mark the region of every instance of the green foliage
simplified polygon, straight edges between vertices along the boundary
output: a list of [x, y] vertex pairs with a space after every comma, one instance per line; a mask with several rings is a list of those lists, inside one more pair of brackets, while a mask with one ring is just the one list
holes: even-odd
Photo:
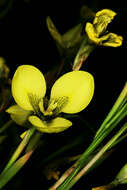
[[[98, 66], [100, 59], [103, 66], [105, 60], [101, 56], [101, 52], [107, 51], [104, 46], [116, 47], [121, 46], [124, 41], [121, 33], [115, 34], [108, 31], [110, 21], [117, 22], [114, 18], [117, 12], [109, 9], [104, 9], [100, 10], [95, 4], [99, 6], [99, 1], [94, 0], [89, 4], [93, 4], [90, 8], [83, 4], [79, 11], [80, 15], [78, 20], [66, 33], [59, 32], [50, 17], [46, 14], [45, 20], [46, 30], [46, 34], [50, 38], [49, 32], [54, 40], [59, 54], [59, 60], [53, 59], [53, 54], [48, 51], [47, 56], [52, 58], [52, 68], [48, 70], [48, 64], [46, 61], [48, 73], [43, 72], [43, 68], [45, 60], [40, 65], [40, 70], [44, 73], [44, 77], [40, 71], [36, 69], [36, 62], [31, 72], [29, 81], [29, 74], [24, 70], [23, 78], [15, 74], [16, 87], [14, 89], [14, 77], [11, 79], [17, 66], [27, 64], [27, 66], [34, 63], [28, 63], [23, 56], [24, 62], [20, 61], [21, 56], [18, 58], [19, 62], [14, 65], [7, 60], [8, 54], [4, 58], [4, 52], [0, 60], [0, 155], [2, 155], [0, 159], [1, 166], [0, 171], [0, 189], [6, 188], [15, 189], [24, 189], [26, 181], [24, 175], [27, 176], [27, 188], [32, 189], [31, 185], [35, 182], [39, 184], [41, 178], [41, 185], [38, 190], [42, 189], [59, 190], [69, 190], [78, 182], [80, 178], [94, 171], [96, 172], [98, 167], [116, 151], [122, 143], [126, 145], [125, 140], [127, 136], [127, 124], [125, 120], [127, 115], [127, 82], [125, 85], [113, 106], [107, 115], [103, 121], [100, 127], [96, 127], [100, 122], [97, 117], [103, 115], [102, 109], [97, 110], [96, 99], [98, 91], [98, 75], [95, 74], [100, 66]], [[127, 183], [127, 165], [125, 164], [115, 177], [113, 175], [113, 181], [107, 185], [101, 186], [93, 189], [107, 190]], [[4, 26], [9, 15], [9, 11], [15, 11], [16, 1], [12, 0], [0, 0], [0, 26]], [[105, 87], [106, 91], [105, 100], [102, 96], [103, 108], [108, 103], [107, 94], [111, 100], [115, 100], [116, 95], [112, 94], [112, 90], [108, 88], [108, 81], [106, 78]], [[95, 96], [93, 96], [94, 86], [91, 81], [89, 85], [84, 85], [85, 80], [81, 76], [89, 72], [92, 73], [95, 79]], [[114, 65], [114, 72], [117, 65], [113, 63], [114, 58], [109, 56], [111, 67], [106, 61], [106, 66], [110, 70]], [[36, 2], [28, 0], [24, 0], [21, 4], [28, 8], [29, 5], [36, 4]], [[97, 57], [94, 57], [90, 69], [89, 67], [92, 53], [97, 54]], [[86, 89], [91, 95], [85, 102], [83, 98], [87, 95]], [[21, 169], [24, 176], [15, 177]], [[92, 102], [85, 111], [82, 111], [89, 103], [93, 97]], [[120, 74], [118, 78], [121, 88], [125, 81], [120, 82]], [[46, 45], [50, 52], [51, 49], [46, 38]], [[119, 49], [115, 49], [116, 53], [122, 51], [122, 46]], [[16, 179], [12, 183], [8, 183], [13, 177]], [[93, 185], [91, 178], [89, 183], [86, 179], [86, 183]], [[101, 75], [105, 74], [105, 70], [101, 69]], [[63, 125], [67, 131], [60, 130]], [[112, 80], [115, 81], [114, 73], [112, 73]], [[43, 97], [40, 91], [43, 85]], [[17, 102], [21, 105], [15, 105], [14, 100]], [[90, 85], [92, 85], [92, 92], [90, 92]], [[102, 94], [102, 89], [99, 89], [99, 93]], [[108, 171], [113, 170], [111, 165]], [[41, 53], [45, 54], [46, 48]], [[101, 171], [97, 176], [102, 176]], [[65, 74], [63, 77], [57, 78], [63, 74]], [[52, 134], [52, 129], [54, 133], [60, 132], [56, 134]], [[118, 67], [121, 68], [121, 61]], [[126, 162], [124, 155], [121, 155]], [[118, 28], [114, 28], [116, 33]], [[78, 71], [81, 69], [87, 71]], [[98, 178], [102, 184], [101, 178]], [[39, 94], [39, 98], [35, 95]], [[48, 131], [50, 134], [44, 133]], [[73, 73], [76, 76], [72, 77]], [[106, 76], [108, 79], [108, 72]], [[17, 188], [16, 183], [19, 184]], [[63, 93], [62, 98], [60, 95]], [[23, 166], [27, 163], [26, 167]], [[22, 52], [26, 50], [22, 49]], [[35, 75], [35, 69], [37, 72]]]

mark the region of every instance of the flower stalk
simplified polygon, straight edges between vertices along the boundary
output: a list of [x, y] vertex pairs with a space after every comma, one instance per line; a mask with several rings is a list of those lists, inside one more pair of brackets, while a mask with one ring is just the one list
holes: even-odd
[[[127, 123], [124, 124], [124, 125], [108, 143], [98, 152], [86, 166], [82, 169], [81, 170], [72, 180], [70, 184], [67, 186], [66, 185], [66, 190], [69, 190], [80, 178], [90, 170], [90, 169], [101, 157], [112, 145], [127, 129]], [[59, 190], [61, 189], [60, 187]]]
[[[34, 128], [30, 128], [32, 129], [28, 130], [25, 136], [20, 144], [12, 156], [8, 163], [3, 171], [0, 176], [0, 189], [1, 189], [15, 176], [24, 165], [29, 159], [37, 146], [39, 141], [42, 134], [38, 133], [39, 132], [35, 133], [35, 129]], [[21, 153], [24, 149], [27, 144], [29, 145], [26, 148], [26, 153], [21, 157], [17, 160]]]
[[34, 150], [32, 150], [28, 152], [14, 163], [9, 169], [8, 167], [8, 171], [7, 169], [5, 173], [4, 171], [0, 176], [0, 189], [2, 189], [19, 171], [29, 159], [31, 156]]
[[90, 42], [90, 41], [88, 37], [89, 36], [85, 36], [83, 41], [82, 42], [80, 47], [74, 60], [73, 66], [72, 69], [73, 71], [80, 70], [80, 69], [82, 66], [82, 65], [86, 60], [91, 53], [96, 47], [97, 46]]
[[101, 131], [105, 129], [106, 122], [107, 124], [115, 114], [120, 111], [121, 108], [126, 104], [127, 100], [127, 83], [126, 83], [119, 96], [112, 108], [106, 118], [97, 132], [95, 136], [96, 139], [96, 137], [100, 132], [101, 134]]
[[10, 120], [8, 122], [3, 125], [0, 129], [0, 134], [4, 132], [13, 122], [14, 121]]
[[110, 183], [106, 185], [93, 188], [91, 189], [94, 190], [110, 190], [119, 185], [126, 184], [127, 184], [127, 162], [120, 170], [118, 174], [116, 176], [114, 180]]
[[12, 156], [4, 169], [2, 173], [6, 172], [17, 159], [20, 155], [24, 149], [25, 147], [28, 143], [33, 134], [34, 134], [35, 130], [36, 129], [32, 128], [28, 130], [25, 136], [21, 142]]

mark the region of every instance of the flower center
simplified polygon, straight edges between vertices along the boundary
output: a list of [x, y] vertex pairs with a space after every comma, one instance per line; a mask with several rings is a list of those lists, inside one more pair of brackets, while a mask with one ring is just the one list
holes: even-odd
[[63, 107], [68, 103], [68, 97], [65, 96], [57, 98], [52, 99], [48, 100], [45, 96], [43, 99], [38, 99], [35, 95], [31, 94], [29, 94], [29, 100], [33, 108], [35, 113], [38, 117], [44, 121], [46, 121], [51, 120], [51, 119], [56, 117], [60, 112], [62, 112]]
[[43, 114], [44, 116], [48, 116], [48, 117], [50, 116], [55, 117], [61, 112], [62, 112], [63, 107], [67, 104], [68, 100], [68, 97], [65, 96], [61, 97], [54, 99], [50, 99], [47, 104], [47, 98], [46, 101], [44, 97], [43, 101], [44, 102], [40, 101], [39, 106], [40, 110]]
[[96, 32], [99, 36], [103, 34], [106, 30], [108, 24], [109, 24], [111, 20], [107, 15], [103, 15], [98, 17], [98, 22], [94, 24], [94, 25]]

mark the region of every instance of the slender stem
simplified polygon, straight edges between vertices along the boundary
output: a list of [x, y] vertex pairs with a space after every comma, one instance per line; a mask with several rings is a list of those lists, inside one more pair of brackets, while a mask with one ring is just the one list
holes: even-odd
[[119, 143], [126, 138], [127, 138], [127, 132], [126, 134], [122, 136], [113, 143], [110, 148], [111, 149]]
[[66, 171], [61, 177], [49, 190], [56, 190], [58, 187], [59, 189], [59, 187], [66, 179], [74, 170], [77, 165], [78, 161], [76, 162], [71, 166], [72, 167], [67, 170]]
[[39, 167], [44, 165], [48, 163], [46, 162], [49, 162], [51, 160], [56, 159], [54, 158], [60, 155], [65, 153], [65, 152], [70, 150], [76, 146], [82, 143], [82, 142], [84, 138], [84, 134], [81, 134], [80, 136], [75, 139], [72, 139], [74, 140], [70, 143], [64, 146], [60, 149], [56, 150], [56, 152], [54, 152], [50, 155], [44, 159], [42, 161], [40, 165], [39, 166]]
[[18, 160], [5, 172], [0, 175], [0, 189], [2, 189], [8, 182], [9, 181], [13, 178], [16, 174], [24, 165], [29, 159], [31, 156], [34, 150], [28, 152]]
[[[111, 133], [111, 130], [107, 130], [109, 131], [101, 136], [100, 137], [100, 138], [94, 140], [83, 154], [77, 162], [68, 169], [56, 183], [55, 185], [50, 188], [50, 190], [55, 190], [58, 186], [58, 190], [60, 190], [64, 189], [64, 185], [63, 187], [64, 183], [62, 186], [62, 184], [66, 179], [66, 184], [68, 184], [71, 180], [78, 172], [82, 166], [87, 157], [92, 153], [103, 140], [109, 133], [110, 131]], [[115, 127], [117, 123], [114, 123], [113, 129]]]
[[10, 120], [8, 122], [3, 125], [0, 129], [0, 133], [3, 133], [13, 122], [14, 121]]
[[[74, 164], [76, 165], [74, 165], [65, 172], [64, 174], [57, 183], [56, 186], [57, 184], [61, 184], [64, 180], [65, 182], [61, 185], [60, 185], [60, 189], [62, 189], [64, 186], [65, 185], [69, 183], [78, 172], [80, 170], [84, 163], [84, 161], [97, 147], [103, 140], [115, 127], [127, 114], [127, 106], [126, 104], [121, 108], [122, 109], [118, 111], [120, 112], [116, 112], [116, 115], [110, 120], [109, 121], [109, 122], [104, 124], [104, 128], [96, 137], [91, 144], [83, 154], [79, 160], [79, 161]], [[124, 91], [125, 94], [122, 96], [126, 97], [124, 96], [126, 95], [125, 90]], [[51, 189], [53, 190], [54, 188], [53, 189], [54, 185]], [[61, 183], [58, 182], [62, 181], [61, 182]], [[117, 108], [119, 108], [118, 106]]]
[[127, 105], [125, 105], [120, 112], [119, 111], [117, 115], [115, 115], [115, 117], [104, 127], [108, 130], [103, 133], [104, 134], [99, 135], [99, 137], [94, 139], [90, 146], [88, 148], [84, 153], [79, 160], [79, 166], [81, 167], [84, 161], [84, 159], [86, 159], [89, 154], [95, 150], [96, 147], [97, 149], [97, 147], [103, 140], [117, 125], [127, 114]]
[[120, 111], [116, 113], [112, 119], [107, 123], [105, 124], [103, 129], [95, 136], [94, 140], [95, 140], [99, 139], [104, 133], [105, 137], [116, 127], [116, 126], [127, 114], [127, 104], [125, 104], [121, 109]]
[[27, 146], [25, 151], [28, 152], [32, 150], [33, 149], [35, 149], [38, 144], [38, 142], [40, 138], [43, 134], [44, 133], [41, 133], [37, 131], [36, 131], [32, 138], [30, 140], [28, 145]]
[[93, 50], [94, 50], [96, 46], [95, 45], [90, 43], [88, 37], [86, 36], [83, 41], [81, 45], [75, 58], [74, 63], [72, 69], [73, 71], [77, 70], [81, 70], [80, 69], [82, 65], [84, 61], [85, 62], [88, 57]]
[[2, 173], [6, 172], [7, 169], [14, 163], [21, 153], [25, 147], [28, 143], [31, 137], [35, 131], [35, 130], [36, 129], [32, 128], [28, 130], [27, 133], [22, 141], [19, 145], [16, 150], [7, 164]]
[[65, 185], [68, 184], [69, 180], [70, 182], [71, 180], [76, 174], [80, 169], [81, 164], [80, 166], [80, 164], [84, 162], [82, 161], [87, 158], [90, 154], [90, 153], [94, 151], [97, 146], [99, 142], [97, 144], [97, 142], [93, 144], [93, 141], [84, 153], [79, 160], [74, 163], [62, 176], [56, 183], [57, 184], [55, 184], [49, 189], [52, 190], [56, 190], [57, 187], [59, 189], [57, 190], [61, 190], [64, 189], [64, 184], [62, 184], [66, 179], [66, 183]]
[[64, 66], [65, 62], [65, 60], [63, 58], [60, 63], [56, 74], [56, 78], [59, 76]]
[[112, 145], [120, 136], [127, 128], [127, 123], [125, 123], [123, 127], [118, 131], [116, 135], [114, 135], [114, 137], [100, 150], [93, 158], [80, 172], [72, 179], [71, 183], [70, 183], [66, 186], [66, 190], [69, 190], [82, 176], [95, 164], [97, 160], [99, 160], [102, 155], [108, 150], [106, 149], [109, 149]]
[[[7, 169], [3, 172], [2, 173], [0, 176], [0, 189], [2, 189], [8, 182], [9, 181], [14, 177], [17, 173], [24, 165], [29, 159], [34, 151], [36, 147], [38, 144], [39, 140], [41, 136], [41, 134], [37, 132], [36, 134], [35, 132], [35, 136], [34, 134], [29, 144], [26, 154], [18, 159], [17, 161], [12, 163], [10, 167], [6, 168]], [[32, 130], [33, 132], [35, 131], [33, 130]]]
[[107, 122], [111, 119], [116, 112], [117, 111], [119, 111], [117, 110], [121, 108], [121, 104], [124, 102], [122, 101], [126, 102], [123, 100], [126, 100], [127, 102], [127, 83], [126, 83], [119, 96], [114, 105], [110, 111], [106, 118], [100, 127], [95, 136], [96, 137], [101, 131], [104, 127]]

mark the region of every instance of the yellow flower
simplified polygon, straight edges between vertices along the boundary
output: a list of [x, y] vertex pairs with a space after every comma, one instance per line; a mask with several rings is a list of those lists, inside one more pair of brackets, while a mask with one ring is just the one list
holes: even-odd
[[43, 75], [36, 67], [29, 65], [23, 65], [18, 67], [13, 77], [12, 82], [12, 94], [17, 104], [8, 108], [7, 112], [11, 114], [12, 119], [16, 122], [21, 125], [28, 119], [31, 124], [36, 127], [38, 131], [49, 133], [57, 133], [62, 131], [66, 129], [72, 125], [72, 122], [66, 119], [59, 116], [60, 112], [72, 114], [79, 112], [83, 110], [90, 102], [93, 96], [94, 90], [94, 81], [93, 77], [90, 73], [83, 71], [73, 71], [65, 74], [56, 81], [51, 89], [51, 93], [49, 101], [45, 98], [46, 90], [46, 83]]
[[106, 31], [108, 25], [112, 20], [115, 16], [117, 14], [113, 11], [109, 9], [104, 9], [102, 10], [97, 12], [93, 21], [93, 24], [92, 24], [88, 22], [86, 25], [85, 29], [89, 39], [91, 39], [89, 40], [97, 45], [109, 46], [113, 47], [117, 47], [122, 45], [122, 40], [123, 40], [122, 36], [117, 36], [119, 35], [112, 33], [108, 33], [110, 32]]

